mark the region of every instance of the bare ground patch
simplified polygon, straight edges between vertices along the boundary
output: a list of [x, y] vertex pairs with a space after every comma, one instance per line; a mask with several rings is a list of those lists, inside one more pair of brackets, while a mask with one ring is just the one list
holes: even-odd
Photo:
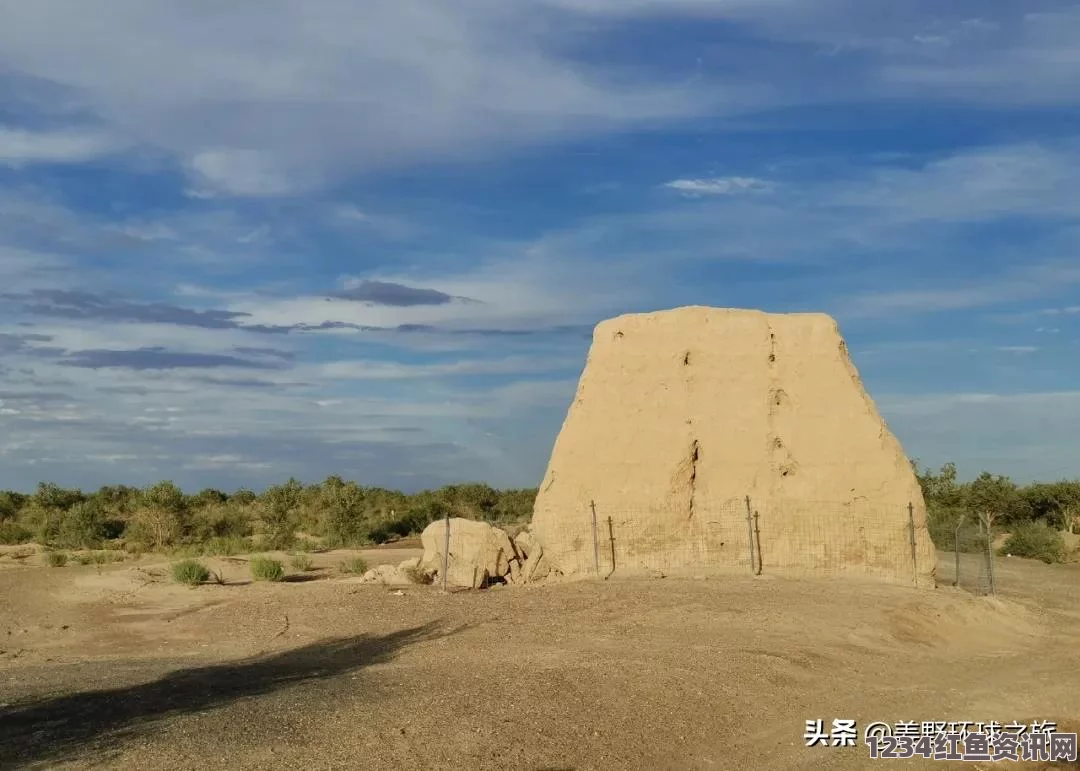
[[[441, 595], [435, 587], [389, 588], [357, 584], [334, 573], [340, 554], [312, 555], [327, 578], [282, 584], [250, 583], [243, 562], [206, 560], [229, 573], [226, 584], [186, 588], [168, 582], [167, 560], [56, 569], [29, 567], [0, 571], [0, 768], [178, 768], [213, 764], [241, 768], [590, 769], [867, 768], [867, 748], [805, 749], [801, 738], [805, 720], [1057, 720], [1070, 731], [1080, 726], [1080, 699], [1073, 674], [1080, 631], [1079, 568], [1002, 559], [999, 598], [980, 598], [949, 587], [930, 592], [867, 583], [754, 578], [585, 581]], [[381, 549], [368, 562], [397, 562], [413, 553]], [[949, 763], [925, 761], [923, 768], [950, 768]]]

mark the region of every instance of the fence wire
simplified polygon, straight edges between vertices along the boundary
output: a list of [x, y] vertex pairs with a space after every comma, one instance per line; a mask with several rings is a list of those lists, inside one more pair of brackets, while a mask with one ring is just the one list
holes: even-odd
[[[938, 556], [930, 546], [925, 524], [915, 525], [912, 504], [885, 504], [862, 500], [842, 502], [773, 499], [759, 502], [746, 498], [694, 502], [692, 508], [676, 501], [637, 508], [607, 507], [599, 500], [591, 502], [578, 518], [564, 520], [558, 533], [544, 533], [544, 549], [568, 572], [594, 574], [600, 577], [658, 571], [666, 575], [722, 573], [870, 577], [896, 584], [922, 585], [937, 566]], [[975, 591], [992, 591], [992, 565], [979, 539], [964, 530], [958, 532], [963, 549], [958, 584]], [[938, 568], [938, 583], [952, 583], [952, 576], [944, 577]]]
[[938, 545], [943, 549], [947, 573], [939, 579], [946, 583], [979, 594], [996, 594], [996, 581], [992, 531], [985, 518], [964, 517], [953, 527], [943, 530], [939, 539], [945, 542]]

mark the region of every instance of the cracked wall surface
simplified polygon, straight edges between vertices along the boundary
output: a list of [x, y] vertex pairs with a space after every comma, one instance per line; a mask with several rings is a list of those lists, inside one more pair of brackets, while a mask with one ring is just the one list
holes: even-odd
[[[764, 569], [836, 567], [899, 583], [932, 584], [934, 556], [927, 533], [922, 492], [899, 443], [886, 426], [863, 387], [834, 321], [824, 314], [766, 314], [761, 311], [690, 307], [655, 313], [625, 315], [598, 324], [578, 389], [557, 439], [536, 503], [532, 529], [554, 565], [565, 574], [594, 571], [590, 501], [595, 501], [601, 522], [611, 517], [617, 570], [737, 568], [748, 564], [751, 545], [743, 500], [748, 495], [759, 514]], [[910, 501], [916, 526], [913, 556], [906, 508]]]

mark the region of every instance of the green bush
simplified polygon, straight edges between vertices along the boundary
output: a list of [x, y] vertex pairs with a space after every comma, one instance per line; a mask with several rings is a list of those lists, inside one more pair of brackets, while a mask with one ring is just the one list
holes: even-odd
[[0, 523], [0, 544], [7, 545], [15, 545], [29, 542], [33, 540], [33, 533], [28, 529], [16, 522], [12, 521], [4, 521]]
[[55, 537], [58, 544], [68, 548], [93, 548], [100, 545], [106, 534], [106, 519], [100, 506], [92, 501], [76, 503], [61, 515]]
[[204, 550], [206, 554], [216, 556], [231, 556], [237, 554], [245, 553], [251, 551], [251, 544], [249, 539], [245, 537], [233, 536], [216, 536], [207, 541]]
[[1016, 528], [1001, 549], [1001, 553], [1015, 556], [1038, 559], [1048, 564], [1056, 563], [1064, 561], [1066, 549], [1063, 537], [1060, 533], [1041, 522], [1024, 524]]
[[311, 557], [305, 554], [299, 554], [292, 557], [290, 564], [294, 569], [305, 572], [309, 571], [313, 569], [313, 561]]
[[360, 574], [367, 572], [368, 568], [367, 564], [363, 558], [355, 557], [341, 562], [339, 565], [340, 570], [347, 573]]
[[172, 564], [171, 574], [174, 581], [194, 587], [207, 581], [210, 577], [210, 571], [198, 561], [189, 559]]
[[48, 552], [46, 558], [48, 565], [52, 567], [63, 567], [67, 564], [68, 556], [65, 552]]
[[265, 557], [253, 557], [250, 562], [250, 568], [253, 578], [258, 581], [279, 581], [283, 580], [285, 573], [284, 565], [280, 561]]

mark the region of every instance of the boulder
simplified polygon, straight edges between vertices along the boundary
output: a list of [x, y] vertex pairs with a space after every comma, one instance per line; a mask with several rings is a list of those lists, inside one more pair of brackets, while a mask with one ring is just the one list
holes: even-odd
[[375, 583], [390, 586], [401, 586], [413, 584], [414, 582], [410, 576], [404, 573], [396, 566], [388, 564], [383, 564], [375, 567], [369, 570], [362, 575], [361, 582], [366, 583]]
[[[449, 568], [447, 575], [447, 584], [458, 587], [482, 588], [496, 579], [502, 579], [509, 573], [511, 560], [516, 561], [516, 552], [506, 532], [485, 522], [456, 518], [450, 518]], [[445, 520], [438, 520], [428, 525], [420, 536], [425, 551], [421, 563], [421, 570], [438, 576], [437, 580], [441, 581], [446, 534]]]
[[523, 564], [520, 581], [524, 583], [541, 580], [547, 577], [552, 572], [550, 564], [545, 558], [542, 549], [536, 547]]
[[535, 540], [531, 533], [527, 530], [522, 530], [513, 539], [515, 548], [520, 558], [524, 561], [536, 548]]
[[[864, 574], [886, 582], [933, 587], [936, 557], [928, 534], [924, 498], [907, 456], [864, 389], [834, 320], [824, 314], [770, 314], [753, 310], [688, 307], [654, 313], [624, 315], [598, 324], [575, 397], [557, 438], [534, 507], [530, 539], [543, 547], [543, 561], [563, 574], [595, 574], [598, 553], [601, 575], [612, 571], [705, 574], [712, 570], [750, 572], [752, 555], [760, 552], [765, 573], [786, 571]], [[540, 569], [529, 553], [524, 571], [526, 579]], [[910, 503], [915, 530], [908, 529]], [[748, 523], [749, 507], [759, 518]]]

